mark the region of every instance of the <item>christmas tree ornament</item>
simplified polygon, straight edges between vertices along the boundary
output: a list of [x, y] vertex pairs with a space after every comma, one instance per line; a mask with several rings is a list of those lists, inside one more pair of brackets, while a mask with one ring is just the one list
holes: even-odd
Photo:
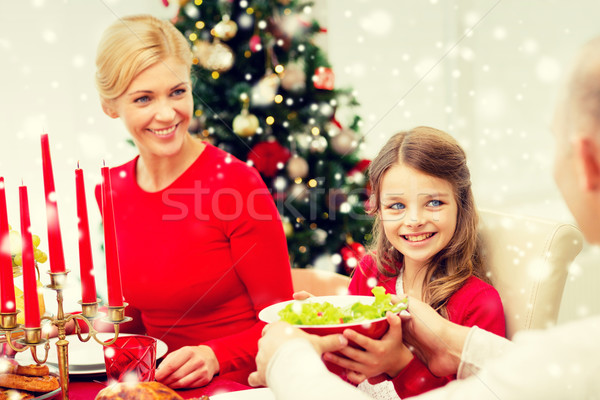
[[298, 155], [294, 155], [288, 162], [286, 169], [288, 174], [291, 179], [304, 178], [308, 175], [309, 171], [309, 166], [306, 160]]
[[341, 126], [337, 124], [332, 121], [328, 122], [327, 122], [325, 126], [325, 130], [330, 138], [331, 138], [337, 135], [341, 132]]
[[328, 144], [326, 139], [322, 136], [318, 135], [318, 136], [314, 137], [310, 143], [310, 148], [311, 152], [316, 153], [323, 153], [327, 148]]
[[290, 237], [293, 235], [294, 231], [293, 225], [287, 220], [286, 220], [282, 222], [283, 228], [284, 233], [286, 237]]
[[281, 78], [281, 86], [286, 90], [292, 92], [298, 93], [303, 92], [306, 88], [306, 75], [303, 68], [300, 64], [296, 63], [289, 63], [285, 68]]
[[213, 29], [211, 30], [211, 34], [215, 37], [226, 41], [232, 39], [236, 34], [238, 30], [238, 27], [236, 23], [230, 19], [229, 15], [224, 15], [221, 21], [215, 25]]
[[312, 77], [313, 84], [315, 88], [325, 90], [334, 90], [334, 83], [335, 77], [332, 69], [327, 67], [318, 67], [315, 71]]
[[184, 13], [191, 19], [194, 20], [198, 19], [200, 13], [197, 7], [192, 3], [187, 3], [183, 8]]
[[219, 73], [228, 71], [234, 66], [235, 56], [230, 47], [223, 43], [218, 38], [212, 43], [205, 41], [197, 41], [194, 46], [193, 52], [198, 59], [199, 64], [205, 69], [219, 72]]
[[255, 53], [261, 51], [262, 49], [261, 39], [259, 35], [255, 34], [250, 38], [249, 43], [249, 47], [251, 51]]
[[294, 202], [303, 202], [309, 198], [309, 192], [307, 188], [304, 184], [300, 183], [295, 183], [289, 187], [288, 192], [288, 199]]
[[280, 79], [277, 74], [272, 72], [268, 72], [264, 77], [260, 79], [258, 83], [252, 88], [251, 98], [251, 102], [253, 106], [258, 107], [263, 107], [272, 104], [279, 88], [280, 83]]
[[291, 155], [289, 150], [274, 139], [271, 139], [266, 141], [258, 143], [252, 148], [248, 155], [248, 160], [252, 162], [256, 169], [262, 174], [267, 177], [273, 177], [276, 175], [280, 165], [282, 166], [287, 162]]
[[308, 150], [310, 147], [312, 140], [312, 135], [305, 133], [297, 133], [293, 135], [296, 143], [300, 149], [304, 150]]
[[316, 244], [320, 246], [324, 245], [327, 239], [328, 235], [326, 231], [322, 229], [318, 228], [314, 230], [312, 235], [312, 239]]
[[256, 133], [259, 126], [259, 121], [257, 117], [253, 114], [249, 113], [248, 108], [242, 109], [240, 114], [236, 116], [233, 120], [232, 126], [235, 133], [243, 137], [248, 137], [252, 136]]
[[350, 244], [348, 244], [341, 249], [340, 252], [347, 273], [351, 274], [366, 253], [365, 247], [361, 244], [357, 242], [353, 242]]
[[337, 153], [341, 155], [345, 155], [352, 152], [357, 146], [357, 141], [354, 132], [350, 129], [342, 129], [341, 132], [332, 138], [331, 139], [330, 144], [333, 150]]
[[322, 115], [326, 117], [330, 117], [333, 116], [335, 109], [328, 103], [322, 102], [324, 103], [320, 103], [320, 107], [319, 110]]
[[267, 19], [266, 27], [266, 31], [272, 35], [275, 40], [279, 42], [279, 46], [285, 51], [289, 51], [292, 43], [292, 39], [291, 35], [287, 31], [283, 29], [284, 25], [281, 16], [274, 16]]

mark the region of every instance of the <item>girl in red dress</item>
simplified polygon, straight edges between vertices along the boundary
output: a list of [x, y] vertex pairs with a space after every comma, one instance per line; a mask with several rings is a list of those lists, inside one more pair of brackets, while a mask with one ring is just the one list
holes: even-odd
[[[466, 326], [476, 326], [505, 337], [505, 322], [503, 308], [499, 295], [486, 279], [482, 263], [481, 245], [477, 234], [478, 216], [471, 188], [470, 174], [464, 152], [458, 143], [447, 133], [428, 127], [418, 127], [409, 131], [398, 133], [391, 138], [369, 166], [369, 177], [373, 192], [369, 212], [375, 216], [373, 251], [362, 259], [353, 276], [349, 288], [350, 295], [370, 295], [373, 286], [384, 286], [387, 292], [411, 296], [428, 303], [443, 316], [453, 322]], [[351, 340], [363, 346], [362, 350], [348, 347], [341, 351], [348, 359], [327, 353], [324, 358], [348, 369], [347, 379], [374, 395], [394, 391], [403, 399], [446, 384], [455, 376], [438, 377], [432, 374], [401, 340], [400, 320], [391, 318], [391, 328], [381, 340], [372, 340], [349, 330], [345, 334]]]

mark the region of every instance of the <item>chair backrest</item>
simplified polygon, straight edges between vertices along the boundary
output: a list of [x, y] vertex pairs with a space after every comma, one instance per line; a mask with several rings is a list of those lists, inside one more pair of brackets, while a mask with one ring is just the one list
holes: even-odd
[[350, 278], [347, 276], [337, 273], [324, 270], [319, 270], [312, 268], [291, 268], [294, 293], [303, 290], [317, 296], [336, 295], [347, 294]]
[[504, 306], [507, 328], [507, 336], [510, 340], [518, 330], [546, 328], [556, 323], [569, 266], [573, 260], [581, 250], [583, 245], [583, 235], [574, 225], [547, 220], [506, 214], [485, 210], [480, 210], [481, 223], [480, 232], [483, 239], [488, 273], [494, 287], [498, 290]]

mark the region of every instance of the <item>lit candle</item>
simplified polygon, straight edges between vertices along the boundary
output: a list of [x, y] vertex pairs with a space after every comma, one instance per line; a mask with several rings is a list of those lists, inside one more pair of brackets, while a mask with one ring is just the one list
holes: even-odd
[[4, 177], [0, 177], [0, 312], [5, 313], [16, 312], [15, 295], [10, 245], [9, 229], [5, 191]]
[[32, 237], [30, 230], [30, 220], [27, 191], [26, 186], [22, 185], [19, 189], [21, 220], [22, 252], [23, 278], [24, 293], [25, 313], [25, 328], [36, 328], [40, 327], [40, 315], [34, 259]]
[[43, 134], [41, 137], [44, 186], [45, 191], [47, 220], [48, 240], [50, 264], [50, 269], [52, 273], [65, 272], [65, 265], [63, 249], [55, 191], [50, 152], [48, 134]]
[[87, 210], [83, 171], [79, 168], [79, 163], [75, 171], [76, 183], [77, 213], [78, 217], [79, 245], [80, 270], [82, 289], [82, 303], [93, 303], [97, 301], [96, 294], [95, 279], [93, 271], [93, 263], [90, 238], [88, 217]]
[[123, 306], [123, 301], [121, 281], [116, 234], [114, 219], [111, 184], [109, 168], [104, 165], [101, 169], [103, 179], [101, 188], [102, 198], [102, 214], [104, 231], [106, 264], [107, 274], [108, 294], [109, 306], [114, 307]]

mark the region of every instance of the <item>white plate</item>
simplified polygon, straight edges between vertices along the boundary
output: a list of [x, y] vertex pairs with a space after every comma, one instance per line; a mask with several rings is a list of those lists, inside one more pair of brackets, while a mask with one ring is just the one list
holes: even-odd
[[210, 398], [212, 400], [275, 400], [275, 396], [269, 388], [258, 388], [254, 389], [251, 389], [220, 394], [216, 395], [211, 395]]
[[[278, 313], [290, 303], [296, 303], [300, 304], [308, 302], [311, 303], [321, 303], [328, 302], [337, 307], [344, 307], [352, 305], [358, 302], [369, 305], [374, 303], [375, 297], [373, 296], [347, 295], [340, 295], [336, 296], [326, 296], [310, 297], [304, 300], [293, 300], [277, 303], [267, 307], [260, 311], [258, 316], [260, 320], [267, 323], [271, 323], [280, 320]], [[310, 325], [310, 327], [314, 326], [324, 328], [336, 327], [336, 328], [355, 325], [358, 323], [356, 322], [349, 322], [351, 323], [324, 325]], [[377, 319], [371, 320], [368, 322], [375, 322], [386, 318], [385, 316]], [[303, 325], [303, 327], [309, 327], [309, 325]]]
[[[69, 343], [68, 347], [69, 363], [69, 374], [73, 375], [105, 373], [105, 367], [103, 351], [103, 346], [98, 343], [92, 338], [87, 342], [81, 342], [76, 335], [67, 335], [66, 339]], [[50, 366], [58, 366], [57, 352], [55, 344], [58, 338], [51, 338], [50, 341], [51, 346], [46, 363]], [[25, 365], [35, 363], [29, 351], [16, 354], [16, 360]], [[161, 358], [167, 353], [168, 347], [163, 341], [157, 339], [157, 359]], [[105, 341], [114, 338], [114, 333], [106, 333], [97, 333], [98, 340]], [[41, 357], [43, 349], [38, 349], [38, 356]], [[118, 336], [129, 336], [132, 334], [122, 333]]]

